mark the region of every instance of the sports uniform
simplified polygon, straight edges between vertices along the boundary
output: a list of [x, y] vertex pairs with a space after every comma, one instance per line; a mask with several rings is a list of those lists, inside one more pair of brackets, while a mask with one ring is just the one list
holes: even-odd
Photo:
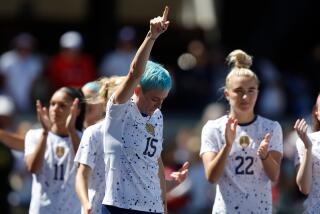
[[103, 159], [103, 126], [104, 122], [102, 121], [94, 125], [88, 127], [84, 132], [75, 158], [75, 162], [87, 165], [92, 169], [91, 174], [89, 180], [88, 188], [88, 192], [89, 200], [92, 206], [91, 214], [101, 214], [101, 206], [104, 195], [105, 185], [105, 172], [104, 167], [105, 167]]
[[[225, 168], [221, 178], [218, 180], [215, 200], [212, 213], [272, 213], [271, 182], [265, 172], [261, 161], [257, 154], [257, 150], [266, 133], [271, 133], [271, 138], [269, 144], [269, 151], [273, 150], [283, 153], [282, 132], [279, 122], [275, 122], [259, 116], [256, 116], [252, 122], [247, 124], [239, 124], [236, 131], [236, 136], [229, 154]], [[216, 120], [211, 120], [207, 122], [202, 131], [201, 147], [200, 156], [207, 152], [212, 152], [217, 153], [222, 149], [225, 144], [225, 130], [228, 116], [224, 116]]]
[[[32, 193], [32, 197], [29, 210], [29, 214], [40, 214], [44, 213], [57, 214], [76, 214], [80, 213], [80, 203], [78, 199], [74, 188], [75, 184], [75, 178], [74, 153], [72, 144], [68, 136], [64, 137], [59, 136], [49, 131], [48, 133], [43, 164], [41, 169], [37, 173], [33, 174]], [[42, 132], [42, 129], [35, 129], [27, 132], [25, 140], [25, 156], [32, 154], [36, 148]]]
[[[309, 193], [307, 198], [304, 203], [305, 211], [304, 213], [319, 213], [320, 205], [319, 196], [320, 198], [320, 185], [319, 181], [320, 171], [320, 131], [308, 134], [309, 137], [312, 143], [312, 187], [310, 193]], [[305, 146], [304, 145], [304, 144], [299, 137], [296, 143], [297, 152], [295, 158], [295, 165], [299, 165], [303, 159]]]
[[164, 213], [162, 198], [161, 199], [160, 181], [158, 175], [158, 160], [162, 151], [163, 133], [163, 118], [159, 108], [150, 116], [142, 116], [135, 102], [131, 98], [125, 104], [114, 104], [114, 95], [112, 95], [108, 102], [106, 112], [104, 143], [104, 159], [106, 167], [106, 187], [105, 196], [103, 200], [103, 204], [121, 208], [149, 212]]

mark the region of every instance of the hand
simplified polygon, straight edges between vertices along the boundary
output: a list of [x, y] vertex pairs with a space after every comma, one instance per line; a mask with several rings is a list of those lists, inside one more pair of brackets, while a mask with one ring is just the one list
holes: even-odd
[[268, 132], [264, 137], [260, 144], [260, 145], [257, 151], [257, 155], [263, 160], [267, 159], [268, 155], [269, 155], [268, 153], [268, 149], [271, 136], [270, 132], [269, 134]]
[[71, 131], [75, 130], [75, 126], [76, 120], [77, 117], [79, 112], [78, 108], [79, 100], [77, 97], [73, 102], [70, 108], [70, 112], [66, 120], [66, 128], [70, 131]]
[[84, 213], [87, 214], [91, 214], [92, 208], [91, 202], [90, 204], [89, 202], [85, 204], [83, 208]]
[[150, 32], [150, 38], [154, 40], [158, 38], [159, 35], [166, 31], [168, 27], [170, 22], [167, 20], [169, 9], [169, 8], [170, 7], [166, 6], [163, 12], [163, 13], [162, 17], [159, 16], [150, 20], [150, 29], [149, 34]]
[[235, 139], [236, 134], [236, 130], [238, 123], [237, 119], [229, 118], [228, 119], [228, 120], [226, 124], [225, 135], [226, 145], [230, 147], [232, 147], [233, 143]]
[[170, 175], [173, 179], [179, 183], [181, 183], [185, 180], [188, 175], [189, 166], [190, 166], [189, 162], [185, 162], [181, 168], [177, 171], [176, 172], [172, 172]]
[[36, 104], [37, 116], [38, 120], [42, 126], [42, 127], [46, 133], [47, 132], [50, 131], [52, 124], [49, 117], [48, 109], [45, 107], [43, 107], [39, 99], [38, 101], [37, 99]]
[[304, 144], [306, 149], [311, 148], [312, 146], [311, 140], [309, 138], [307, 134], [307, 132], [308, 126], [305, 120], [303, 119], [298, 119], [295, 124], [294, 127], [294, 128], [296, 131], [299, 137], [302, 141]]

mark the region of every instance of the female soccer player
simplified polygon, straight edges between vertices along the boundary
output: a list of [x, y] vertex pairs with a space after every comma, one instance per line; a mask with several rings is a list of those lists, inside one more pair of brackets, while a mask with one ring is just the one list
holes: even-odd
[[[128, 214], [133, 213], [161, 213], [165, 212], [165, 184], [162, 160], [160, 154], [161, 154], [163, 138], [163, 119], [160, 108], [168, 94], [172, 84], [170, 74], [160, 65], [154, 62], [148, 61], [153, 44], [160, 35], [167, 30], [169, 23], [167, 19], [169, 9], [166, 6], [162, 17], [153, 18], [150, 22], [150, 28], [145, 39], [138, 50], [131, 64], [128, 74], [122, 83], [108, 101], [106, 112], [104, 140], [104, 159], [106, 171], [106, 184], [105, 195], [103, 201], [102, 213], [115, 213], [120, 214], [124, 213]], [[186, 175], [187, 166], [183, 171], [175, 174], [178, 182], [182, 180], [177, 178], [182, 174]]]
[[[77, 154], [76, 153], [75, 162], [79, 163], [76, 178], [76, 191], [82, 206], [82, 213], [89, 214], [101, 214], [101, 206], [104, 194], [105, 186], [105, 167], [103, 159], [103, 127], [104, 121], [102, 120], [90, 126], [84, 131]], [[97, 86], [95, 97], [89, 98], [87, 106], [90, 105], [101, 110], [100, 114], [105, 113], [105, 107], [100, 109], [100, 105], [105, 106], [110, 96], [114, 91], [116, 87], [120, 84], [124, 77], [113, 77], [109, 78], [102, 78], [94, 84]], [[100, 112], [95, 111], [97, 116]], [[86, 114], [88, 114], [87, 110]]]
[[304, 119], [298, 119], [295, 124], [294, 128], [297, 132], [299, 138], [296, 143], [297, 150], [297, 154], [295, 160], [296, 167], [297, 173], [296, 181], [300, 191], [308, 196], [304, 203], [305, 211], [304, 213], [318, 213], [320, 209], [320, 203], [319, 199], [320, 187], [319, 181], [320, 169], [320, 155], [319, 151], [320, 147], [319, 141], [320, 137], [320, 94], [318, 97], [312, 113], [313, 123], [313, 133], [307, 134], [308, 125]]
[[51, 213], [68, 214], [72, 213], [76, 214], [80, 213], [80, 205], [74, 190], [75, 177], [74, 156], [79, 146], [85, 111], [85, 104], [83, 100], [83, 95], [78, 89], [64, 87], [57, 90], [51, 98], [50, 103], [49, 110], [40, 103], [39, 99], [36, 106], [37, 108], [38, 119], [43, 128], [30, 130], [26, 133], [25, 144], [25, 162], [28, 170], [33, 173], [32, 196], [29, 209], [29, 213], [36, 214]]
[[202, 131], [201, 148], [200, 154], [202, 158], [205, 169], [206, 176], [209, 181], [217, 184], [216, 195], [212, 213], [272, 213], [271, 182], [277, 181], [279, 174], [283, 148], [282, 135], [282, 131], [278, 122], [272, 121], [255, 114], [254, 109], [257, 99], [259, 82], [257, 77], [254, 72], [249, 69], [252, 63], [251, 57], [241, 50], [235, 50], [229, 54], [227, 59], [231, 68], [231, 70], [226, 78], [224, 94], [230, 105], [230, 112], [226, 115], [216, 120], [211, 120], [206, 123]]

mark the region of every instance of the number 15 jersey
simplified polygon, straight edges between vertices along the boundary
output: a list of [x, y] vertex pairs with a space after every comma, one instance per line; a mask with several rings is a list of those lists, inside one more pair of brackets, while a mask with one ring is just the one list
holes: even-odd
[[152, 116], [143, 117], [134, 101], [130, 100], [123, 104], [114, 104], [113, 100], [115, 96], [111, 96], [110, 100], [108, 101], [106, 113], [104, 137], [104, 159], [106, 166], [106, 189], [103, 204], [110, 205], [126, 209], [130, 209], [149, 212], [155, 212], [159, 213], [163, 212], [163, 205], [161, 197], [160, 181], [158, 175], [158, 160], [162, 151], [163, 133], [163, 120], [161, 112], [158, 108]]
[[[271, 138], [269, 144], [269, 151], [274, 151], [283, 152], [282, 130], [278, 122], [272, 121], [262, 117], [258, 116], [251, 123], [238, 125], [236, 132], [236, 136], [229, 154], [227, 161], [222, 177], [218, 180], [215, 200], [212, 213], [272, 213], [272, 206], [271, 183], [265, 172], [261, 161], [257, 154], [257, 150], [266, 133], [271, 133]], [[200, 156], [207, 152], [211, 152], [218, 153], [223, 147], [225, 143], [225, 129], [228, 117], [224, 116], [219, 119], [207, 122], [202, 131]]]

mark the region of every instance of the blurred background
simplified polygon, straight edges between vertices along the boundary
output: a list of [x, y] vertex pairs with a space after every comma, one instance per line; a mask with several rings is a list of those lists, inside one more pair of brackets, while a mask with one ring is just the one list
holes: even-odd
[[[214, 198], [214, 186], [207, 183], [204, 177], [203, 167], [199, 158], [201, 128], [208, 119], [214, 119], [226, 113], [228, 108], [223, 96], [224, 81], [228, 71], [225, 61], [226, 54], [235, 49], [242, 49], [254, 57], [252, 70], [256, 72], [261, 81], [259, 98], [256, 107], [256, 113], [280, 121], [284, 132], [284, 157], [282, 174], [279, 183], [274, 185], [274, 213], [301, 213], [301, 201], [305, 198], [297, 190], [294, 179], [295, 173], [293, 162], [294, 149], [296, 136], [292, 133], [293, 121], [299, 117], [309, 118], [319, 90], [318, 82], [320, 74], [320, 40], [318, 28], [320, 23], [319, 0], [281, 0], [242, 1], [222, 0], [177, 0], [173, 1], [149, 0], [28, 0], [0, 0], [0, 94], [10, 100], [9, 110], [0, 112], [0, 120], [3, 116], [6, 120], [0, 128], [24, 134], [37, 120], [34, 107], [35, 99], [40, 99], [46, 104], [53, 90], [66, 85], [80, 87], [87, 82], [103, 76], [125, 75], [137, 48], [145, 37], [150, 19], [161, 14], [165, 5], [170, 6], [169, 19], [171, 23], [167, 32], [158, 39], [152, 52], [152, 59], [164, 65], [170, 72], [174, 80], [174, 87], [164, 104], [163, 111], [165, 118], [165, 142], [163, 156], [168, 173], [178, 168], [186, 159], [192, 163], [189, 178], [182, 187], [168, 194], [170, 213], [210, 213]], [[5, 200], [13, 213], [26, 213], [29, 206], [31, 178], [24, 168], [22, 153], [8, 150], [1, 145], [0, 152], [7, 155], [5, 159], [1, 157], [1, 177], [4, 181], [1, 193], [0, 207], [5, 207]], [[9, 105], [0, 103], [0, 107]]]

